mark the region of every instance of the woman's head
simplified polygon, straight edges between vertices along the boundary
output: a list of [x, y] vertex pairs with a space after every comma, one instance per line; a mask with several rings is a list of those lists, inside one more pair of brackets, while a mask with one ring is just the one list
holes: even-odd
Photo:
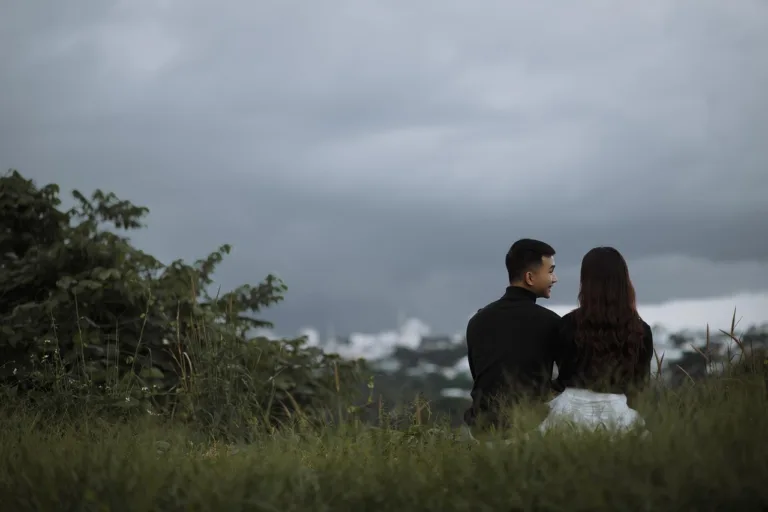
[[610, 309], [634, 312], [636, 305], [635, 291], [629, 276], [628, 268], [624, 258], [619, 251], [612, 247], [596, 247], [588, 252], [583, 258], [581, 268], [579, 302], [581, 307], [594, 310], [607, 307], [612, 304]]

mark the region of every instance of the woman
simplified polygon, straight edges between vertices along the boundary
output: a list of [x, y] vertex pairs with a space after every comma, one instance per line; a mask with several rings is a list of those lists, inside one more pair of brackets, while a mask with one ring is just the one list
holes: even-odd
[[580, 282], [579, 307], [563, 317], [559, 341], [557, 364], [559, 372], [554, 386], [563, 392], [549, 403], [550, 413], [539, 429], [544, 431], [560, 420], [566, 419], [588, 428], [627, 429], [638, 423], [644, 423], [637, 412], [630, 407], [631, 398], [644, 387], [648, 380], [653, 349], [653, 340], [650, 326], [642, 320], [637, 311], [635, 293], [624, 257], [613, 247], [598, 247], [589, 251], [582, 260]]

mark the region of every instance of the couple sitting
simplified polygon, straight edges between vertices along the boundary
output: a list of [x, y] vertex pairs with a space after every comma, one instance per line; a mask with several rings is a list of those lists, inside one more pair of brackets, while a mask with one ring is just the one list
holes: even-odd
[[[630, 405], [635, 393], [641, 390], [649, 378], [653, 346], [651, 329], [640, 317], [636, 308], [635, 293], [624, 257], [610, 246], [591, 249], [582, 260], [578, 308], [563, 317], [535, 303], [538, 298], [549, 298], [556, 279], [553, 247], [539, 240], [523, 239], [513, 244], [506, 256], [506, 266], [510, 284], [503, 297], [479, 310], [469, 321], [466, 334], [469, 366], [474, 383], [472, 393], [473, 404], [463, 417], [471, 436], [491, 427], [504, 428], [507, 408], [523, 399], [548, 403], [550, 413], [538, 428], [544, 432], [562, 419], [593, 430], [601, 427], [627, 429], [643, 421]], [[553, 363], [557, 364], [558, 376], [552, 381]]]

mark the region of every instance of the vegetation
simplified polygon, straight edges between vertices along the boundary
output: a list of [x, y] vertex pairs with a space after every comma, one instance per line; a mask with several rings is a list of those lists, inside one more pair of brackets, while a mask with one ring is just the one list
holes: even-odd
[[768, 445], [762, 440], [768, 428], [768, 406], [762, 378], [720, 379], [688, 386], [641, 407], [653, 436], [649, 439], [632, 434], [608, 441], [605, 433], [553, 432], [545, 436], [524, 436], [539, 420], [534, 411], [517, 411], [518, 425], [503, 438], [514, 442], [502, 444], [496, 435], [492, 446], [467, 442], [450, 429], [413, 422], [408, 429], [353, 426], [319, 429], [301, 425], [254, 438], [250, 444], [234, 445], [205, 441], [181, 424], [166, 424], [146, 417], [115, 426], [94, 414], [84, 414], [67, 422], [51, 422], [37, 409], [3, 407], [0, 422], [0, 500], [8, 510], [108, 510], [112, 511], [237, 510], [335, 511], [358, 510], [446, 511], [505, 510], [764, 510], [768, 502]]
[[309, 421], [322, 418], [328, 403], [347, 401], [361, 375], [362, 361], [349, 362], [305, 345], [304, 339], [274, 341], [248, 335], [252, 328], [271, 325], [256, 317], [262, 309], [281, 300], [286, 287], [272, 274], [257, 285], [244, 285], [227, 293], [211, 296], [212, 274], [230, 248], [226, 245], [191, 266], [180, 260], [165, 264], [131, 245], [130, 240], [108, 229], [127, 231], [140, 228], [148, 210], [97, 190], [90, 199], [74, 191], [75, 207], [62, 212], [56, 184], [39, 188], [14, 170], [0, 179], [0, 375], [9, 393], [24, 397], [41, 407], [67, 413], [74, 404], [110, 417], [152, 414], [192, 423], [212, 434], [247, 440], [255, 431], [274, 428], [298, 415]]
[[[371, 397], [362, 406], [356, 401], [359, 385], [373, 386], [361, 361], [345, 361], [306, 346], [303, 339], [273, 341], [249, 335], [252, 326], [266, 325], [260, 312], [281, 298], [286, 287], [271, 275], [256, 286], [244, 286], [224, 294], [211, 294], [213, 271], [229, 249], [225, 246], [200, 262], [163, 264], [132, 246], [129, 239], [112, 231], [140, 228], [146, 210], [98, 191], [89, 198], [75, 192], [76, 207], [62, 212], [55, 185], [40, 188], [14, 171], [0, 179], [0, 371], [3, 399], [0, 403], [0, 500], [3, 510], [96, 510], [100, 511], [263, 510], [441, 510], [759, 510], [768, 507], [768, 445], [762, 440], [768, 428], [768, 360], [730, 330], [740, 349], [721, 373], [686, 380], [676, 387], [657, 386], [644, 394], [639, 406], [652, 436], [643, 438], [638, 431], [619, 437], [564, 429], [540, 437], [534, 431], [543, 414], [539, 407], [520, 406], [511, 429], [473, 443], [435, 417], [428, 402], [417, 400], [408, 411], [393, 415]], [[707, 365], [714, 364], [707, 350], [701, 350]]]

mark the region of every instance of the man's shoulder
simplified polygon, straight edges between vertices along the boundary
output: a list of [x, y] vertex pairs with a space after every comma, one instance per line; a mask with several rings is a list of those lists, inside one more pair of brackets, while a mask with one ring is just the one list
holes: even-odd
[[535, 305], [535, 309], [540, 317], [547, 321], [560, 323], [562, 321], [562, 317], [558, 313], [551, 309], [547, 308], [547, 307], [537, 303]]
[[561, 315], [556, 312], [553, 310], [543, 305], [537, 303], [536, 306], [538, 309], [542, 310], [542, 314], [543, 314], [551, 318], [561, 319]]
[[487, 317], [491, 313], [492, 313], [495, 308], [498, 301], [495, 301], [485, 306], [480, 308], [470, 317], [469, 322], [470, 324], [475, 323], [478, 321], [482, 321], [482, 317]]
[[498, 299], [489, 303], [483, 307], [478, 309], [474, 316], [480, 315], [484, 315], [492, 312], [498, 310], [504, 306], [504, 299]]
[[488, 322], [516, 322], [525, 319], [526, 322], [547, 322], [560, 323], [561, 319], [560, 315], [554, 311], [539, 304], [535, 303], [522, 303], [510, 304], [502, 300], [497, 300], [480, 309], [469, 319], [469, 325], [473, 325], [482, 324]]
[[483, 307], [478, 309], [471, 317], [468, 322], [468, 328], [474, 325], [475, 326], [483, 324], [489, 321], [493, 322], [498, 317], [498, 313], [504, 308], [502, 302], [500, 299], [490, 303]]

